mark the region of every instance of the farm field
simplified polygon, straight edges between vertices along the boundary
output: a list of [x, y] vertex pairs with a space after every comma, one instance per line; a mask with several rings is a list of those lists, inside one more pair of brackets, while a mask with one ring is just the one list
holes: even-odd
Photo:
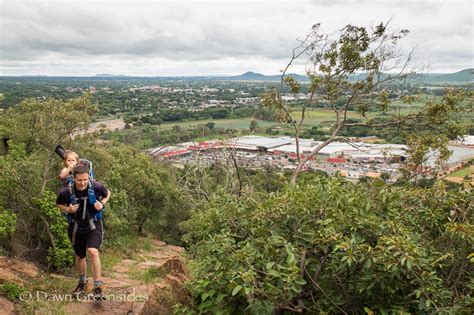
[[396, 111], [398, 107], [399, 109], [401, 114], [408, 114], [412, 113], [422, 107], [428, 102], [430, 101], [435, 102], [433, 101], [438, 101], [442, 98], [441, 97], [429, 96], [423, 95], [425, 96], [422, 96], [411, 104], [405, 103], [400, 100], [397, 100], [391, 103], [389, 107], [389, 111], [391, 112]]
[[470, 176], [474, 174], [474, 166], [472, 165], [470, 165], [470, 166], [462, 168], [455, 172], [449, 175], [448, 177], [463, 177], [467, 175]]
[[[168, 129], [176, 125], [180, 126], [182, 128], [187, 128], [207, 123], [211, 121], [216, 123], [216, 128], [248, 129], [252, 118], [248, 117], [249, 118], [227, 119], [203, 120], [172, 122], [163, 123], [160, 127], [160, 129]], [[308, 127], [315, 126], [323, 122], [335, 121], [336, 116], [332, 110], [324, 109], [318, 109], [314, 110], [306, 110], [305, 119], [303, 126]], [[285, 128], [290, 128], [289, 124], [285, 124], [261, 120], [257, 120], [259, 127], [279, 126]], [[301, 117], [301, 110], [296, 110], [292, 112], [293, 117], [298, 121]], [[361, 118], [361, 116], [355, 112], [349, 112], [348, 117], [351, 118]]]
[[[244, 129], [248, 129], [250, 123], [253, 119], [250, 117], [248, 118], [229, 119], [199, 120], [190, 121], [170, 122], [164, 123], [160, 125], [159, 129], [170, 129], [174, 126], [177, 125], [185, 129], [191, 127], [195, 127], [198, 125], [204, 125], [209, 122], [215, 122], [215, 128], [221, 128]], [[265, 121], [261, 120], [257, 120], [259, 127], [263, 127], [272, 126], [276, 124], [273, 122]]]
[[[336, 115], [332, 110], [328, 109], [313, 109], [311, 110], [307, 110], [305, 114], [305, 118], [303, 126], [311, 127], [319, 124], [323, 122], [334, 122], [336, 119]], [[301, 117], [302, 112], [300, 110], [292, 112], [293, 117], [298, 121]], [[348, 112], [348, 118], [361, 118], [361, 115], [355, 112]]]
[[[474, 174], [474, 165], [470, 165], [470, 166], [465, 167], [445, 177], [446, 180], [460, 184], [463, 184], [465, 188], [469, 189], [473, 187], [474, 185], [474, 178], [473, 180]], [[471, 179], [465, 180], [464, 177], [466, 175], [471, 177]]]
[[[240, 130], [249, 128], [249, 125], [253, 118], [248, 116], [247, 118], [223, 119], [212, 119], [185, 121], [165, 122], [158, 127], [163, 130], [171, 129], [175, 125], [179, 126], [184, 129], [193, 128], [199, 125], [203, 125], [209, 122], [214, 122], [216, 128], [228, 128]], [[321, 108], [316, 109], [307, 109], [305, 116], [305, 120], [303, 124], [303, 128], [309, 128], [322, 124], [322, 130], [328, 129], [335, 121], [336, 115], [331, 109]], [[439, 97], [429, 96], [423, 96], [418, 100], [411, 104], [405, 104], [400, 101], [395, 101], [390, 105], [389, 112], [394, 113], [398, 108], [401, 114], [409, 114], [423, 106], [426, 102], [439, 100]], [[101, 125], [106, 125], [108, 130], [123, 129], [124, 125], [122, 119], [101, 117], [103, 118], [91, 125], [92, 129], [96, 129]], [[257, 120], [259, 129], [272, 126], [282, 128], [279, 130], [291, 131], [292, 127], [288, 124], [261, 120]], [[292, 115], [296, 121], [300, 120], [302, 111], [298, 107], [291, 110]], [[363, 117], [355, 111], [348, 111], [348, 118], [362, 119]], [[381, 112], [372, 112], [367, 115], [373, 117], [382, 116]]]

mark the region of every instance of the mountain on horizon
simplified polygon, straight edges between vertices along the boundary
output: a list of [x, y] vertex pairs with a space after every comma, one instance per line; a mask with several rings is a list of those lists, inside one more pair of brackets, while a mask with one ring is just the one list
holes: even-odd
[[121, 74], [116, 75], [114, 74], [110, 74], [104, 73], [106, 74], [97, 74], [93, 77], [107, 78], [120, 77], [128, 77], [128, 76]]
[[[226, 77], [226, 79], [234, 81], [280, 81], [281, 79], [281, 75], [272, 75], [268, 76], [250, 71], [249, 71], [237, 76]], [[294, 74], [286, 74], [286, 76], [293, 76], [296, 80], [301, 81], [309, 81], [308, 77], [306, 75]]]
[[[423, 73], [417, 74], [413, 77], [407, 80], [411, 83], [415, 82], [431, 84], [438, 83], [440, 84], [445, 83], [470, 83], [474, 82], [474, 67], [469, 69], [464, 69], [454, 73]], [[281, 75], [275, 75], [267, 76], [262, 74], [249, 71], [241, 75], [224, 78], [228, 80], [243, 81], [281, 81]], [[287, 74], [289, 76], [293, 76], [297, 81], [304, 82], [310, 81], [306, 75], [294, 74]], [[359, 73], [351, 76], [349, 80], [356, 81], [366, 78], [366, 73]]]
[[250, 71], [249, 71], [239, 75], [230, 77], [230, 79], [236, 79], [253, 80], [263, 80], [268, 78], [267, 76], [262, 74]]
[[[11, 77], [28, 79], [31, 78], [46, 79], [44, 80], [53, 79], [72, 78], [82, 80], [108, 80], [121, 79], [134, 80], [147, 79], [162, 81], [167, 81], [182, 80], [189, 81], [193, 80], [198, 81], [244, 81], [267, 82], [279, 82], [281, 79], [281, 75], [266, 75], [256, 72], [248, 71], [240, 75], [228, 76], [223, 75], [195, 76], [131, 76], [120, 74], [119, 75], [104, 73], [96, 74], [93, 76], [63, 76], [33, 75], [9, 76], [0, 76], [0, 78], [7, 78]], [[470, 68], [451, 73], [423, 73], [417, 74], [407, 80], [408, 83], [415, 84], [468, 84], [474, 82], [474, 68]], [[286, 76], [293, 76], [298, 82], [307, 82], [310, 80], [306, 75], [290, 73]], [[366, 73], [359, 73], [351, 76], [349, 80], [353, 81], [361, 80], [366, 77]]]
[[422, 81], [428, 83], [447, 82], [451, 83], [456, 82], [467, 82], [471, 83], [474, 82], [474, 68], [469, 68], [471, 69], [466, 69], [453, 73], [446, 74], [444, 73], [422, 74], [423, 78]]

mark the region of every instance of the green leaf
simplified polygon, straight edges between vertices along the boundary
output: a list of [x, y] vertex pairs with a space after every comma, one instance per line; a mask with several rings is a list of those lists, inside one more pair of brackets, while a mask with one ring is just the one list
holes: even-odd
[[273, 270], [269, 270], [268, 272], [268, 276], [269, 275], [273, 277], [281, 277], [281, 273], [278, 272], [278, 271], [271, 269]]
[[210, 293], [209, 292], [205, 292], [201, 294], [201, 297], [203, 303], [210, 295]]
[[270, 270], [274, 266], [274, 262], [268, 262], [266, 265], [266, 269]]
[[234, 296], [239, 293], [239, 292], [242, 288], [242, 286], [238, 285], [233, 289], [232, 294], [232, 296]]
[[370, 268], [372, 265], [372, 261], [369, 257], [369, 259], [367, 259], [365, 265], [363, 266], [367, 269], [371, 269]]
[[404, 265], [406, 261], [406, 257], [403, 257], [401, 260], [401, 266], [405, 266]]
[[306, 281], [305, 280], [301, 278], [298, 278], [294, 280], [294, 282], [301, 285], [305, 285], [306, 283]]

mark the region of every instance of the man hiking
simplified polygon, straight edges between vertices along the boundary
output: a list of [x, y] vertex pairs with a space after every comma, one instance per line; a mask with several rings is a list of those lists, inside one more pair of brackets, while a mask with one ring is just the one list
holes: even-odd
[[110, 196], [110, 191], [98, 182], [89, 178], [89, 170], [87, 166], [83, 165], [78, 165], [73, 168], [73, 173], [74, 185], [62, 188], [56, 200], [57, 207], [68, 216], [68, 234], [75, 252], [75, 262], [76, 268], [79, 274], [79, 282], [74, 292], [77, 297], [85, 293], [87, 283], [86, 276], [86, 253], [89, 254], [94, 283], [93, 294], [95, 300], [105, 300], [105, 295], [103, 294], [101, 278], [101, 263], [99, 255], [99, 249], [103, 240], [103, 234], [102, 211]]

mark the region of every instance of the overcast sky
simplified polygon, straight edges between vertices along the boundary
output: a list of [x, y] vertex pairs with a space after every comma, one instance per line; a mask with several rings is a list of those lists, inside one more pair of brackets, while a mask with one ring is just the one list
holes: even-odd
[[[202, 2], [189, 0], [156, 1], [66, 1], [0, 0], [0, 75], [73, 75], [86, 76], [101, 73], [152, 76], [201, 75], [234, 75], [249, 71], [276, 75], [288, 62], [292, 49], [298, 44], [296, 40], [309, 32], [313, 24], [320, 22], [326, 32], [334, 32], [349, 23], [368, 26], [392, 19], [391, 27], [409, 29], [410, 33], [403, 46], [405, 50], [416, 46], [416, 61], [428, 67], [430, 72], [451, 72], [474, 67], [473, 33], [474, 27], [473, 19], [474, 9], [472, 1], [456, 0], [445, 1], [435, 0], [374, 0], [370, 1], [356, 0], [228, 1], [223, 0]], [[302, 72], [302, 68], [296, 68], [291, 72]]]

